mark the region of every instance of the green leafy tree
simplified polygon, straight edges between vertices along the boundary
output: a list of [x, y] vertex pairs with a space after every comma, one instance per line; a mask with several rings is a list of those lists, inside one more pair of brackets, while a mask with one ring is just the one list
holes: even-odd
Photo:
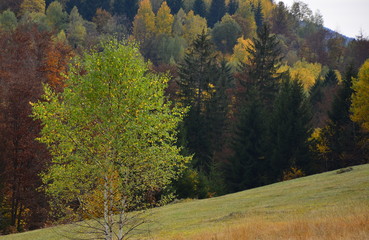
[[68, 39], [72, 46], [76, 47], [82, 45], [84, 42], [87, 33], [84, 25], [84, 21], [82, 17], [79, 13], [77, 7], [74, 7], [71, 12], [69, 16], [69, 21], [67, 31], [68, 35]]
[[256, 36], [256, 25], [254, 15], [251, 6], [247, 4], [247, 5], [240, 6], [233, 17], [240, 26], [242, 30], [242, 35], [246, 38], [250, 38], [250, 39]]
[[46, 12], [46, 19], [47, 23], [51, 29], [56, 29], [58, 32], [66, 29], [68, 17], [67, 13], [63, 10], [63, 6], [59, 3], [60, 2], [54, 1], [47, 7]]
[[222, 19], [226, 12], [226, 9], [225, 0], [212, 0], [208, 14], [208, 19], [207, 17], [209, 27], [213, 28], [215, 24]]
[[226, 14], [222, 19], [221, 22], [216, 23], [211, 33], [212, 34], [212, 38], [215, 44], [218, 48], [220, 50], [224, 53], [228, 53], [232, 52], [233, 48], [237, 42], [237, 40], [241, 35], [241, 28], [238, 24], [230, 15]]
[[174, 16], [174, 20], [172, 30], [173, 34], [178, 36], [182, 36], [184, 33], [184, 26], [186, 19], [187, 15], [186, 14], [183, 10], [184, 9], [180, 9], [176, 15]]
[[192, 43], [198, 35], [202, 33], [207, 31], [207, 24], [206, 19], [205, 19], [198, 15], [195, 15], [193, 11], [189, 11], [187, 15], [186, 19], [184, 23], [184, 29], [183, 38], [185, 38], [186, 39], [188, 43]]
[[131, 43], [122, 44], [114, 40], [102, 44], [99, 51], [84, 54], [82, 58], [77, 58], [67, 74], [66, 87], [60, 94], [55, 92], [46, 84], [43, 100], [33, 104], [33, 118], [41, 121], [43, 128], [39, 140], [49, 147], [53, 163], [42, 176], [46, 192], [52, 200], [54, 210], [67, 210], [67, 206], [74, 202], [78, 203], [73, 210], [85, 217], [94, 219], [99, 223], [90, 231], [98, 234], [99, 239], [126, 239], [131, 231], [140, 223], [135, 219], [127, 216], [126, 212], [132, 209], [139, 209], [148, 206], [146, 196], [150, 193], [164, 190], [189, 159], [180, 155], [180, 150], [176, 145], [176, 129], [184, 113], [184, 109], [175, 107], [164, 96], [164, 90], [168, 80], [168, 76], [151, 74], [136, 45]]
[[6, 31], [10, 31], [14, 30], [17, 26], [17, 19], [15, 15], [12, 11], [8, 10], [6, 10], [0, 14], [0, 31], [2, 30]]

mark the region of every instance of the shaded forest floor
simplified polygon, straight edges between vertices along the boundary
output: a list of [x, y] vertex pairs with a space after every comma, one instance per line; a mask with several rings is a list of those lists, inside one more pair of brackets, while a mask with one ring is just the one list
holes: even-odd
[[[335, 171], [319, 174], [266, 186], [219, 197], [201, 200], [184, 200], [159, 208], [148, 211], [152, 222], [142, 226], [143, 229], [148, 230], [145, 234], [136, 236], [139, 239], [145, 238], [158, 240], [165, 239], [192, 239], [196, 240], [205, 239], [233, 240], [240, 239], [369, 239], [369, 164], [353, 167], [352, 171], [339, 174]], [[72, 225], [65, 225], [18, 234], [0, 237], [0, 239], [12, 239], [16, 240], [29, 239], [39, 240], [66, 239], [61, 236], [71, 231]]]

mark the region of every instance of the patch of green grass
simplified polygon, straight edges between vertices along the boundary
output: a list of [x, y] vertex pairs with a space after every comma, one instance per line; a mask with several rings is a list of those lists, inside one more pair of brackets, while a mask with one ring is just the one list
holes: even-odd
[[[335, 171], [319, 174], [266, 186], [210, 199], [181, 201], [181, 202], [150, 210], [152, 223], [147, 224], [143, 227], [150, 230], [150, 238], [161, 239], [167, 239], [174, 236], [190, 236], [198, 233], [236, 224], [240, 219], [255, 218], [260, 218], [270, 221], [278, 221], [289, 218], [312, 218], [316, 212], [329, 215], [333, 209], [349, 209], [359, 205], [369, 205], [369, 164], [353, 167], [353, 170], [339, 174]], [[35, 231], [0, 237], [1, 240], [11, 239], [16, 240], [30, 239], [35, 240], [41, 240], [66, 239], [58, 234], [68, 231], [68, 225], [64, 225]]]

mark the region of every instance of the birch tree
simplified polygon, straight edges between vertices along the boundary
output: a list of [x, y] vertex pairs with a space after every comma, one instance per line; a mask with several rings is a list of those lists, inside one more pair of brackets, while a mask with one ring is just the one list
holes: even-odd
[[94, 232], [96, 239], [126, 239], [132, 231], [142, 223], [131, 218], [126, 211], [148, 207], [150, 203], [146, 197], [150, 192], [164, 191], [166, 187], [177, 175], [189, 159], [180, 155], [180, 149], [175, 146], [177, 125], [181, 120], [185, 110], [176, 107], [164, 97], [164, 89], [168, 80], [168, 76], [152, 74], [148, 72], [148, 65], [139, 53], [138, 46], [132, 43], [121, 44], [113, 40], [100, 45], [99, 51], [86, 54], [81, 58], [76, 58], [75, 63], [70, 66], [70, 70], [66, 77], [66, 87], [62, 93], [54, 92], [50, 86], [45, 85], [43, 100], [33, 104], [33, 117], [42, 122], [43, 128], [39, 140], [47, 145], [53, 157], [51, 166], [42, 176], [46, 192], [52, 200], [52, 206], [57, 209], [71, 209], [81, 217], [97, 220], [96, 224], [88, 224], [89, 233]]

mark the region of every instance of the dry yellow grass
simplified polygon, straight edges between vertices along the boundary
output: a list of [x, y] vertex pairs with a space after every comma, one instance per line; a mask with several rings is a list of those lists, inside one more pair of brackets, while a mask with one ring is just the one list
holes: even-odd
[[306, 216], [292, 217], [294, 216], [287, 216], [288, 219], [274, 220], [265, 220], [258, 217], [245, 218], [241, 219], [236, 223], [227, 226], [223, 226], [216, 230], [212, 229], [189, 237], [173, 237], [177, 240], [251, 240], [259, 239], [260, 240], [288, 240], [342, 240], [369, 240], [369, 206], [352, 206], [345, 209], [333, 209], [327, 214], [315, 213], [313, 212]]

